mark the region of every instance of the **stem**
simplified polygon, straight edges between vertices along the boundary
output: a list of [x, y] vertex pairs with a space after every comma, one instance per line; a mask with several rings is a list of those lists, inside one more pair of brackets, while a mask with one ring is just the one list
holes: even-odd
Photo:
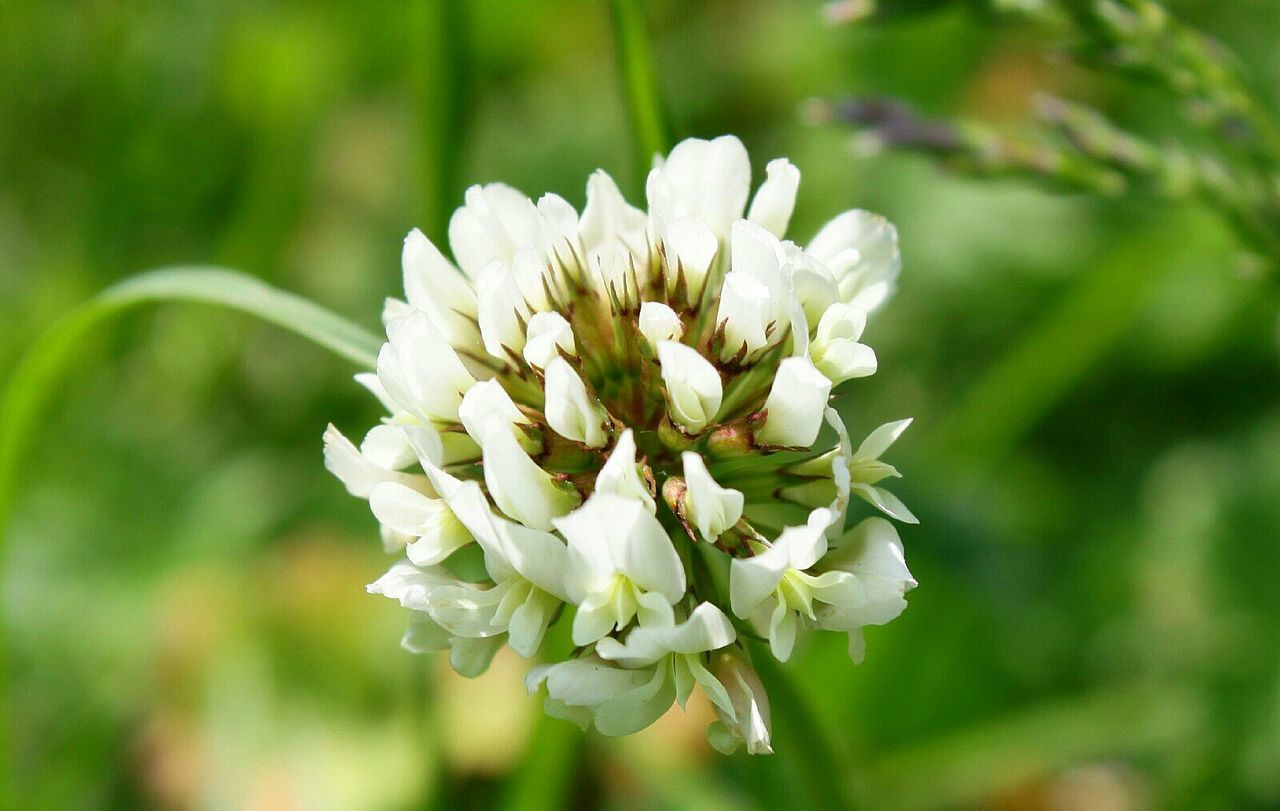
[[466, 92], [469, 81], [469, 61], [466, 56], [467, 30], [466, 5], [458, 0], [416, 0], [410, 8], [410, 27], [421, 35], [412, 38], [414, 57], [411, 61], [412, 79], [419, 105], [419, 177], [423, 231], [437, 244], [443, 244], [454, 203], [458, 196], [459, 156], [467, 129]]
[[[569, 807], [574, 774], [582, 757], [585, 735], [569, 722], [549, 717], [539, 705], [533, 710], [537, 718], [530, 736], [527, 750], [522, 761], [506, 782], [496, 807], [505, 811], [551, 811]], [[567, 611], [549, 630], [541, 658], [545, 661], [561, 661], [569, 656], [573, 648], [571, 637], [571, 619]]]
[[669, 139], [651, 51], [648, 41], [643, 9], [639, 0], [610, 0], [609, 4], [614, 27], [619, 73], [629, 114], [635, 149], [636, 176], [642, 189], [654, 156], [666, 151]]
[[755, 668], [769, 696], [776, 740], [774, 757], [782, 758], [789, 769], [800, 777], [804, 789], [810, 796], [809, 807], [840, 810], [854, 808], [848, 788], [853, 766], [846, 757], [841, 756], [806, 701], [796, 688], [788, 673], [776, 662], [767, 643], [751, 639], [746, 642]]
[[[854, 808], [848, 789], [848, 776], [854, 769], [841, 754], [793, 683], [788, 673], [777, 663], [767, 642], [761, 640], [744, 621], [731, 617], [740, 642], [744, 644], [769, 697], [775, 738], [774, 755], [782, 772], [780, 780], [795, 783], [793, 789], [808, 795], [801, 807], [824, 808], [840, 811]], [[708, 545], [699, 544], [701, 573], [711, 586], [717, 605], [729, 605], [726, 568], [714, 557], [721, 554]]]

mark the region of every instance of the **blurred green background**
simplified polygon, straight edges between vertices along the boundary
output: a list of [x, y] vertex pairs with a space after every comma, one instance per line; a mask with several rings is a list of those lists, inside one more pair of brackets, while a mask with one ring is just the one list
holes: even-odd
[[[959, 179], [916, 157], [860, 154], [848, 129], [804, 123], [804, 100], [859, 92], [905, 96], [927, 112], [1019, 124], [1037, 90], [1072, 95], [1156, 136], [1176, 126], [1158, 93], [1045, 60], [1042, 39], [954, 7], [896, 20], [830, 28], [816, 2], [658, 2], [645, 4], [660, 87], [676, 135], [740, 134], [761, 177], [766, 159], [786, 154], [804, 173], [792, 234], [804, 240], [828, 217], [853, 206], [882, 211], [900, 227], [905, 268], [899, 295], [868, 331], [882, 367], [841, 401], [856, 436], [889, 419], [917, 417], [891, 459], [907, 476], [897, 491], [923, 521], [901, 533], [919, 586], [900, 620], [870, 632], [866, 664], [849, 664], [842, 637], [815, 639], [788, 667], [837, 748], [844, 779], [866, 808], [1280, 808], [1280, 353], [1275, 276], [1245, 273], [1236, 241], [1214, 215], [1185, 205], [1047, 193], [1025, 182]], [[473, 683], [398, 648], [403, 611], [362, 589], [387, 566], [371, 516], [322, 469], [319, 437], [328, 420], [357, 436], [377, 415], [347, 364], [286, 333], [220, 310], [169, 304], [131, 316], [82, 345], [24, 460], [2, 591], [12, 686], [5, 709], [12, 787], [23, 808], [306, 809], [486, 808], [501, 805], [695, 809], [791, 808], [799, 776], [786, 758], [718, 757], [702, 739], [711, 712], [700, 702], [631, 740], [611, 741], [544, 720], [520, 683], [526, 663], [509, 654]], [[244, 269], [376, 329], [381, 298], [398, 291], [400, 239], [415, 224], [437, 237], [466, 184], [502, 179], [533, 195], [553, 190], [581, 207], [587, 173], [602, 166], [642, 200], [607, 5], [597, 2], [325, 3], [10, 2], [0, 23], [0, 376], [60, 314], [111, 282], [151, 266], [208, 261]], [[1174, 12], [1229, 44], [1273, 107], [1280, 84], [1280, 17], [1272, 0], [1174, 3]], [[802, 750], [807, 740], [778, 736], [776, 747]]]

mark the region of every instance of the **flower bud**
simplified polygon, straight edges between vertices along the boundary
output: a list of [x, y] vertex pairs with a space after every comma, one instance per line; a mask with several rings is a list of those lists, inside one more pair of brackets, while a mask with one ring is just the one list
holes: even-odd
[[486, 486], [497, 507], [508, 516], [534, 529], [546, 531], [552, 528], [552, 519], [567, 513], [579, 503], [581, 497], [571, 486], [559, 482], [532, 460], [520, 445], [511, 425], [496, 416], [490, 416], [484, 424], [478, 427], [478, 435], [483, 454], [483, 469]]
[[405, 295], [410, 306], [428, 313], [444, 338], [454, 347], [477, 349], [481, 346], [477, 322], [478, 306], [475, 290], [460, 273], [422, 232], [415, 228], [405, 238], [402, 253], [402, 266]]
[[528, 323], [526, 334], [526, 342], [523, 352], [525, 360], [533, 367], [545, 370], [553, 359], [560, 356], [562, 352], [576, 357], [575, 339], [570, 324], [563, 316], [555, 312], [540, 312], [532, 315]]
[[645, 243], [644, 231], [648, 223], [646, 214], [626, 202], [613, 179], [604, 170], [598, 170], [590, 176], [587, 185], [587, 202], [582, 214], [579, 235], [588, 258], [594, 253], [606, 248], [617, 238], [637, 246]]
[[382, 387], [399, 408], [420, 419], [452, 422], [457, 420], [457, 411], [463, 396], [475, 381], [426, 313], [415, 310], [387, 324], [388, 343], [383, 345], [377, 360], [378, 377]]
[[866, 313], [858, 307], [837, 302], [827, 309], [819, 322], [816, 334], [810, 348], [810, 356], [817, 368], [836, 385], [850, 379], [869, 376], [877, 370], [877, 360], [874, 352], [870, 347], [858, 342], [866, 323]]
[[524, 348], [526, 337], [525, 326], [531, 313], [514, 280], [511, 265], [500, 259], [495, 259], [484, 268], [477, 282], [478, 310], [478, 323], [485, 349], [492, 357], [508, 360], [511, 352], [520, 353]]
[[608, 441], [609, 435], [606, 427], [610, 421], [607, 414], [596, 399], [587, 392], [585, 385], [569, 363], [564, 358], [556, 357], [547, 365], [545, 375], [545, 413], [548, 425], [557, 433], [566, 438], [593, 448], [603, 447]]
[[651, 350], [656, 353], [658, 342], [665, 340], [679, 341], [684, 333], [684, 327], [675, 311], [666, 305], [659, 302], [648, 301], [641, 305], [638, 320], [638, 329], [646, 340]]
[[724, 754], [730, 754], [745, 742], [748, 754], [771, 754], [771, 716], [768, 696], [756, 672], [743, 651], [735, 646], [713, 656], [711, 670], [728, 694], [732, 715], [716, 705], [719, 721], [708, 726], [707, 735], [712, 747]]
[[716, 320], [722, 335], [723, 343], [719, 354], [722, 361], [750, 360], [758, 350], [766, 347], [771, 331], [778, 326], [767, 321], [771, 309], [769, 288], [755, 278], [742, 272], [733, 271], [727, 274], [724, 280]]
[[662, 235], [663, 245], [667, 255], [665, 283], [668, 295], [681, 296], [689, 305], [696, 304], [703, 294], [705, 283], [719, 248], [717, 237], [703, 220], [691, 217], [682, 217], [667, 224]]
[[541, 451], [541, 444], [533, 439], [523, 428], [531, 425], [531, 421], [519, 408], [498, 382], [490, 380], [478, 383], [469, 390], [459, 409], [459, 418], [468, 434], [474, 438], [479, 438], [490, 419], [495, 419], [507, 426], [525, 451], [532, 454]]
[[704, 540], [714, 543], [719, 536], [737, 523], [742, 516], [744, 501], [744, 495], [737, 490], [721, 487], [710, 474], [701, 456], [692, 452], [683, 452], [682, 457], [686, 491], [683, 498], [684, 518], [695, 527]]
[[786, 159], [776, 159], [769, 162], [766, 167], [766, 179], [756, 193], [748, 210], [747, 219], [758, 224], [780, 238], [785, 235], [794, 208], [800, 177], [799, 170]]
[[666, 390], [669, 412], [673, 420], [689, 433], [698, 434], [714, 420], [722, 401], [723, 391], [720, 377], [714, 366], [693, 348], [673, 341], [662, 341], [657, 345], [662, 377]]
[[703, 221], [718, 240], [726, 239], [733, 222], [741, 217], [750, 191], [751, 172], [749, 158], [743, 145], [737, 138], [723, 136], [710, 140], [688, 139], [675, 146], [667, 157], [650, 172], [646, 185], [651, 219], [659, 226], [668, 225], [678, 217], [696, 217]]
[[831, 382], [807, 358], [789, 357], [781, 362], [764, 407], [766, 414], [764, 425], [756, 433], [756, 439], [760, 444], [788, 447], [810, 446], [814, 441], [820, 429], [832, 386]]
[[636, 499], [644, 503], [651, 513], [656, 513], [656, 505], [646, 478], [642, 476], [636, 458], [637, 449], [632, 431], [628, 428], [619, 437], [605, 464], [598, 473], [595, 484], [595, 492], [611, 494]]

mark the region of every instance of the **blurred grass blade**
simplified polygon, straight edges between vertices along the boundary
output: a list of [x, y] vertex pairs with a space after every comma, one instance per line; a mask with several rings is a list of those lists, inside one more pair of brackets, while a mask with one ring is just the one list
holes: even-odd
[[784, 784], [788, 797], [800, 807], [824, 808], [840, 811], [853, 808], [849, 790], [854, 769], [848, 758], [840, 756], [823, 724], [814, 715], [809, 704], [797, 689], [791, 677], [775, 660], [768, 645], [752, 639], [748, 642], [752, 663], [765, 687], [772, 710], [774, 755], [760, 757], [762, 761], [758, 768], [776, 770], [780, 773], [772, 782]]
[[[537, 698], [532, 709], [535, 721], [521, 761], [506, 779], [494, 807], [503, 811], [551, 811], [571, 807], [571, 796], [576, 776], [585, 771], [580, 767], [585, 741], [584, 733], [567, 721], [552, 718], [543, 712], [541, 697]], [[549, 629], [539, 660], [543, 662], [563, 661], [570, 656], [574, 647], [570, 636], [571, 622], [563, 617]]]
[[509, 811], [551, 811], [571, 807], [570, 799], [575, 768], [582, 754], [584, 733], [568, 722], [545, 715], [539, 706], [536, 711], [538, 716], [530, 737], [530, 745], [517, 769], [506, 780], [501, 800], [496, 807]]
[[408, 6], [409, 24], [416, 33], [414, 40], [418, 44], [410, 56], [411, 78], [418, 104], [419, 172], [421, 227], [434, 242], [443, 245], [455, 201], [461, 196], [458, 180], [460, 171], [459, 156], [469, 128], [470, 119], [467, 108], [470, 62], [468, 55], [468, 7], [462, 0], [415, 0]]
[[1136, 230], [1071, 286], [1056, 305], [975, 382], [948, 418], [937, 427], [933, 443], [979, 477], [1004, 461], [1042, 418], [1089, 375], [1141, 315], [1158, 280], [1198, 263], [1218, 262], [1231, 251], [1222, 234], [1207, 219], [1190, 213]]
[[[4, 564], [8, 517], [18, 480], [21, 459], [29, 445], [41, 411], [57, 379], [76, 358], [76, 349], [94, 328], [112, 316], [147, 302], [185, 301], [215, 304], [248, 313], [290, 330], [363, 367], [373, 368], [381, 339], [304, 298], [274, 288], [259, 280], [235, 271], [205, 267], [161, 269], [137, 275], [106, 289], [80, 308], [66, 315], [35, 343], [17, 365], [0, 399], [0, 573]], [[0, 807], [11, 807], [3, 801], [9, 799], [7, 730], [0, 729]], [[7, 691], [6, 642], [0, 625], [0, 698]]]
[[81, 341], [93, 328], [111, 316], [147, 302], [182, 301], [216, 304], [251, 314], [292, 331], [365, 368], [373, 368], [381, 341], [378, 337], [310, 301], [272, 287], [249, 275], [217, 268], [195, 267], [164, 269], [140, 274], [114, 285], [77, 310], [68, 314], [39, 339], [15, 368], [0, 401], [0, 549], [3, 549], [5, 528], [22, 455], [51, 388], [73, 358]]
[[1097, 692], [1042, 705], [1005, 718], [986, 722], [888, 755], [869, 765], [870, 781], [878, 802], [897, 809], [924, 809], [980, 806], [999, 793], [1046, 781], [1073, 765], [1120, 757], [1131, 757], [1158, 752], [1203, 735], [1207, 711], [1201, 696], [1185, 686], [1147, 683], [1138, 685], [1105, 688]]
[[642, 7], [640, 0], [609, 0], [617, 50], [618, 68], [629, 113], [636, 152], [636, 171], [641, 190], [654, 156], [666, 152], [669, 139]]

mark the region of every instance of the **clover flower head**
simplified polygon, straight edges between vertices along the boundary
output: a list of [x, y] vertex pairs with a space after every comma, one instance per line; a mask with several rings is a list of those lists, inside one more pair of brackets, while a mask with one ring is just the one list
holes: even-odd
[[526, 658], [537, 656], [551, 624], [567, 621], [576, 651], [530, 669], [529, 690], [546, 689], [545, 711], [614, 736], [638, 731], [701, 688], [718, 714], [707, 735], [719, 751], [771, 752], [769, 703], [745, 641], [756, 634], [784, 661], [804, 635], [819, 629], [846, 632], [855, 662], [864, 656], [863, 627], [886, 623], [904, 610], [904, 593], [914, 586], [894, 525], [873, 516], [844, 531], [853, 494], [894, 519], [916, 519], [881, 483], [899, 472], [880, 458], [910, 423], [906, 419], [879, 427], [856, 448], [831, 401], [833, 387], [876, 372], [877, 355], [861, 341], [868, 317], [891, 297], [900, 268], [896, 231], [884, 218], [862, 211], [845, 212], [824, 226], [806, 248], [785, 239], [799, 184], [799, 170], [787, 160], [772, 160], [753, 196], [749, 158], [738, 138], [683, 141], [656, 163], [646, 182], [647, 211], [631, 206], [607, 173], [591, 174], [582, 213], [553, 193], [534, 201], [501, 183], [471, 187], [448, 227], [451, 261], [417, 229], [408, 234], [403, 250], [404, 300], [389, 299], [383, 311], [387, 335], [375, 371], [356, 376], [388, 412], [357, 447], [331, 426], [325, 434], [325, 463], [353, 495], [368, 500], [387, 547], [401, 559], [368, 590], [399, 601], [412, 616], [403, 644], [414, 653], [447, 649], [458, 673], [477, 676], [504, 644]]

